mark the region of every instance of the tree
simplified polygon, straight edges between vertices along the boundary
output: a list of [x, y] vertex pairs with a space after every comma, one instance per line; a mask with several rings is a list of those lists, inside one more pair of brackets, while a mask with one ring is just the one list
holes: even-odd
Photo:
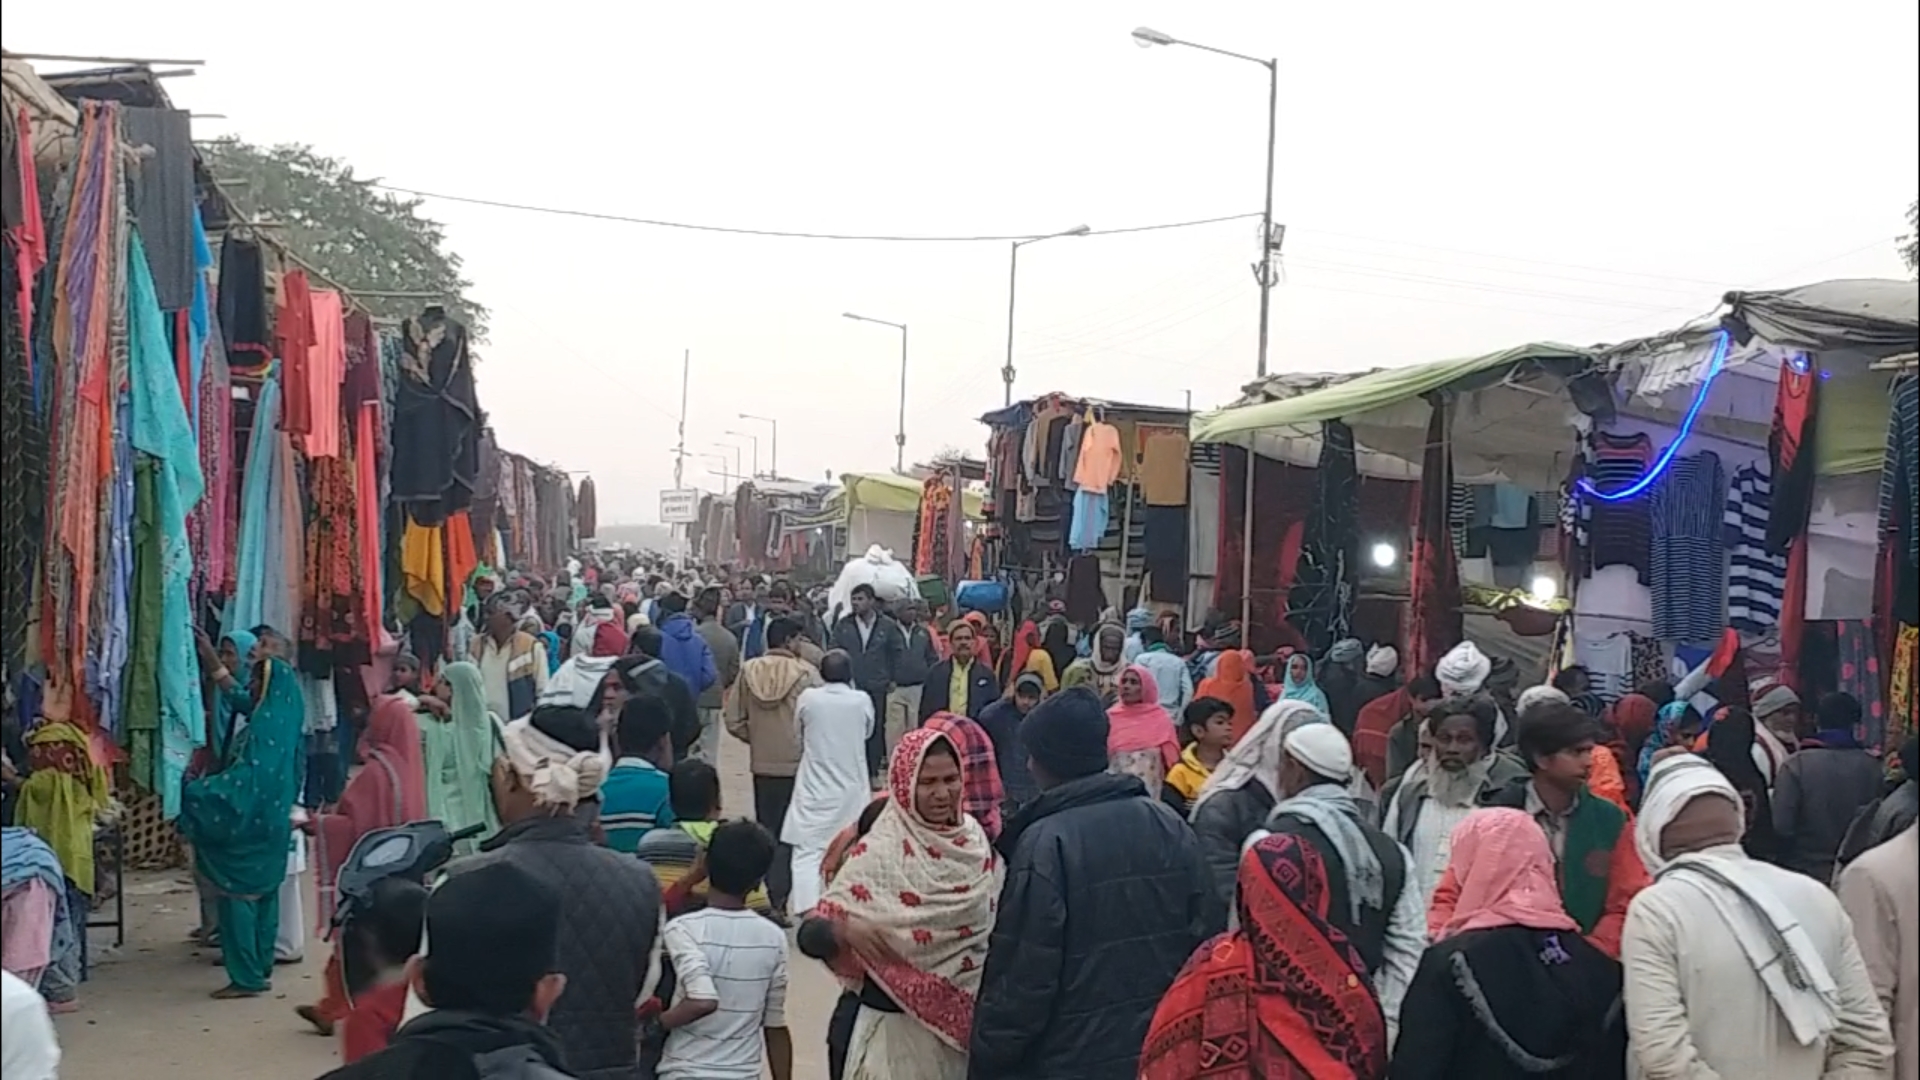
[[1909, 233], [1901, 239], [1902, 247], [1901, 254], [1910, 271], [1920, 277], [1920, 200], [1916, 200], [1910, 207], [1907, 216]]
[[[424, 306], [439, 303], [469, 328], [474, 339], [484, 339], [488, 311], [465, 296], [472, 283], [461, 276], [461, 258], [446, 249], [443, 226], [417, 213], [422, 201], [377, 191], [371, 182], [356, 178], [351, 166], [298, 143], [261, 147], [230, 138], [198, 145], [210, 172], [248, 220], [276, 223], [263, 231], [355, 297], [374, 315], [401, 318], [417, 315]], [[383, 296], [379, 293], [432, 293], [436, 296]]]

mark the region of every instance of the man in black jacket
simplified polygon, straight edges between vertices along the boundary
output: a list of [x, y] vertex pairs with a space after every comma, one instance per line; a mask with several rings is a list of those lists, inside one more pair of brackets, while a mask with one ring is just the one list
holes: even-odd
[[[974, 627], [965, 621], [955, 621], [947, 632], [951, 657], [934, 664], [929, 670], [920, 697], [917, 722], [923, 724], [934, 715], [943, 711], [978, 719], [1001, 696], [999, 684], [989, 666], [976, 657], [977, 643]], [[954, 691], [960, 685], [964, 685], [964, 694], [956, 699]]]
[[921, 696], [931, 668], [940, 662], [941, 658], [928, 617], [925, 602], [915, 597], [902, 602], [896, 608], [905, 639], [905, 647], [895, 675], [895, 686], [888, 699], [888, 712], [885, 718], [888, 756], [906, 731], [919, 725]]
[[1145, 1034], [1159, 1001], [1214, 919], [1212, 887], [1197, 841], [1173, 811], [1148, 795], [1138, 778], [1107, 773], [1107, 718], [1096, 694], [1074, 687], [1040, 704], [1020, 725], [1033, 776], [1043, 793], [1010, 821], [997, 844], [1008, 866], [974, 1015], [968, 1077], [972, 1080], [1134, 1080]]
[[[862, 583], [851, 590], [852, 612], [841, 618], [834, 628], [827, 648], [844, 650], [853, 661], [854, 685], [872, 699], [876, 721], [884, 721], [888, 696], [896, 680], [896, 673], [906, 648], [905, 636], [898, 623], [881, 609], [874, 588]], [[877, 778], [884, 774], [886, 759], [884, 722], [875, 722], [867, 742], [868, 769], [871, 776]]]
[[563, 902], [555, 885], [511, 862], [492, 861], [451, 877], [429, 897], [425, 917], [430, 953], [411, 962], [409, 976], [413, 991], [432, 1010], [399, 1027], [385, 1048], [357, 1062], [327, 1073], [322, 1080], [568, 1080], [560, 1040], [545, 1025], [545, 1018], [567, 986], [556, 957]]

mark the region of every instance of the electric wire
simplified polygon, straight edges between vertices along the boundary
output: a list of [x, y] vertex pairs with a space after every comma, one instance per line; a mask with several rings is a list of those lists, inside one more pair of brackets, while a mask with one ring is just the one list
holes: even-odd
[[[1056, 235], [1043, 232], [1012, 234], [970, 235], [855, 234], [743, 227], [672, 221], [606, 212], [554, 207], [432, 192], [374, 182], [367, 185], [379, 190], [419, 198], [566, 217], [711, 233], [790, 239], [917, 243], [967, 243], [1029, 240]], [[1196, 227], [1261, 217], [1259, 211], [1190, 220], [1090, 230], [1085, 236], [1118, 235]]]

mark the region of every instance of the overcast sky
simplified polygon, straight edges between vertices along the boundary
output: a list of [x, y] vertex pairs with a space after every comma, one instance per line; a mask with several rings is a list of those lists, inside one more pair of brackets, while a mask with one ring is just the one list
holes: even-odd
[[[1583, 6], [1502, 0], [1341, 4], [1071, 2], [493, 5], [344, 0], [309, 9], [205, 0], [189, 9], [128, 0], [8, 7], [4, 44], [12, 51], [206, 60], [201, 75], [168, 83], [178, 104], [227, 118], [195, 121], [195, 136], [306, 142], [392, 184], [446, 195], [715, 225], [839, 233], [979, 235], [1125, 227], [1258, 211], [1265, 149], [1266, 75], [1260, 67], [1185, 48], [1138, 49], [1128, 33], [1142, 23], [1188, 40], [1281, 60], [1276, 219], [1289, 226], [1270, 355], [1275, 371], [1346, 370], [1473, 354], [1541, 338], [1584, 344], [1658, 331], [1710, 310], [1723, 290], [1904, 273], [1894, 243], [1920, 182], [1920, 16], [1911, 0], [1861, 0], [1814, 6], [1708, 0], [1624, 0]], [[766, 426], [736, 419], [743, 412], [778, 417], [780, 472], [808, 479], [892, 467], [899, 383], [899, 334], [839, 317], [848, 310], [912, 327], [906, 420], [908, 460], [985, 445], [978, 414], [1001, 404], [1009, 258], [1006, 243], [880, 243], [725, 236], [429, 200], [493, 318], [479, 391], [505, 446], [597, 477], [602, 521], [655, 521], [658, 490], [671, 485], [682, 349], [692, 349], [688, 451], [721, 456], [729, 431], [759, 432], [762, 467], [771, 465]], [[1257, 346], [1252, 220], [1160, 232], [1052, 240], [1021, 252], [1015, 395], [1053, 391], [1165, 405], [1223, 405], [1252, 377]], [[719, 488], [716, 457], [689, 459], [687, 484]]]

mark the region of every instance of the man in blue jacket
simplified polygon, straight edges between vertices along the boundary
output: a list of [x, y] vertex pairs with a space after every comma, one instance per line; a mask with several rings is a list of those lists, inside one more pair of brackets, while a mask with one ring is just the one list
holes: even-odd
[[673, 672], [681, 676], [696, 697], [718, 682], [717, 666], [710, 647], [698, 631], [697, 625], [686, 612], [688, 602], [685, 596], [676, 591], [659, 598], [658, 609], [663, 616], [657, 625], [663, 638], [659, 659]]

